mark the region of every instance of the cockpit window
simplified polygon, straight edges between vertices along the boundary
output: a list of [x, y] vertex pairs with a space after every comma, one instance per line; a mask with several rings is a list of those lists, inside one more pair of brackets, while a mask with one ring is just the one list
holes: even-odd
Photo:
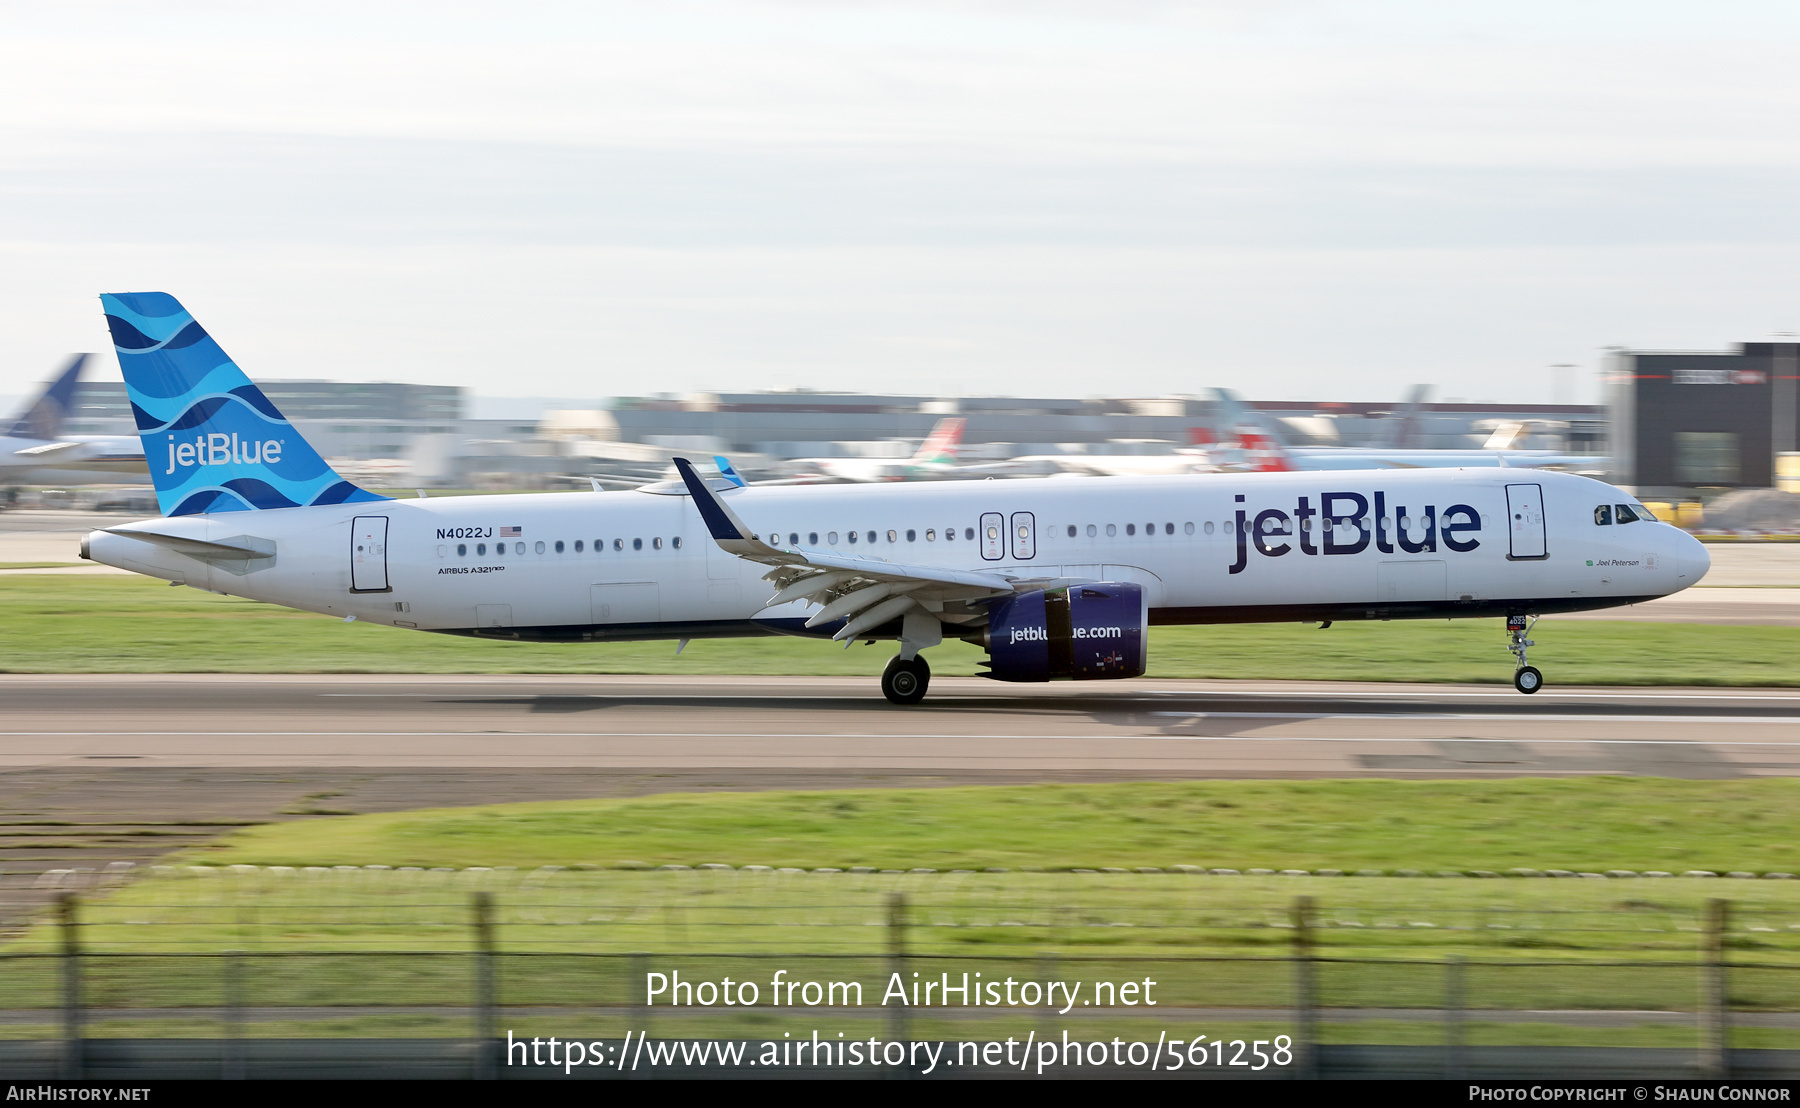
[[1641, 517], [1628, 505], [1624, 504], [1614, 505], [1614, 512], [1617, 523], [1622, 524], [1638, 521]]
[[1596, 525], [1604, 526], [1612, 524], [1612, 505], [1601, 504], [1594, 509], [1594, 521]]

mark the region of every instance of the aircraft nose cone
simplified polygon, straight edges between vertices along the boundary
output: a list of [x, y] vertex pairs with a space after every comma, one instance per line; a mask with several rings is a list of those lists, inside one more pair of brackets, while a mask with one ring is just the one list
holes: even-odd
[[1704, 543], [1690, 535], [1683, 534], [1681, 548], [1678, 558], [1682, 582], [1687, 586], [1691, 586], [1704, 577], [1711, 567], [1711, 556]]

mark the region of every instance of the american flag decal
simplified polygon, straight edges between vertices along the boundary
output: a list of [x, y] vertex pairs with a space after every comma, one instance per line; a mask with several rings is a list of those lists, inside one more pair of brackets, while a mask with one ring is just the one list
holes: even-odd
[[522, 537], [522, 528], [517, 526], [511, 527], [501, 527], [499, 530], [499, 536], [503, 538], [514, 537], [512, 538]]

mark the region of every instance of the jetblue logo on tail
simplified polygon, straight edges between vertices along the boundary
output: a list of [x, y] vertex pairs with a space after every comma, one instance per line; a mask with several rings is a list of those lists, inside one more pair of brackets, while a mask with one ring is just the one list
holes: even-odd
[[104, 294], [102, 299], [146, 456], [164, 462], [151, 468], [162, 512], [168, 516], [386, 500], [346, 482], [318, 454], [179, 303], [165, 293]]
[[178, 467], [209, 466], [264, 463], [273, 464], [279, 462], [284, 440], [272, 439], [268, 440], [240, 442], [236, 433], [215, 432], [196, 437], [194, 441], [176, 443], [174, 434], [169, 436], [168, 451], [168, 465], [164, 475], [173, 475]]

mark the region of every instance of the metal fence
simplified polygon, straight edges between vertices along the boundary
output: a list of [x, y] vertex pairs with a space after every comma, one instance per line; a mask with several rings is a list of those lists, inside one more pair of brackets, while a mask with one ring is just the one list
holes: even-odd
[[[21, 1076], [267, 1076], [353, 1072], [355, 1056], [380, 1073], [405, 1064], [433, 1076], [546, 1076], [517, 1063], [507, 1044], [549, 1035], [614, 1051], [671, 1041], [795, 1042], [820, 1033], [828, 1039], [983, 1044], [1003, 1041], [1186, 1044], [1186, 1076], [1301, 1076], [1358, 1072], [1447, 1076], [1552, 1075], [1557, 1066], [1671, 1076], [1800, 1075], [1800, 1000], [1800, 965], [1731, 956], [1731, 905], [1710, 900], [1686, 958], [1363, 957], [1323, 944], [1319, 910], [1308, 896], [1289, 904], [1283, 946], [1251, 956], [1085, 952], [979, 954], [915, 949], [919, 912], [901, 893], [886, 898], [878, 949], [862, 952], [571, 952], [503, 945], [493, 894], [477, 890], [462, 906], [463, 950], [97, 950], [83, 942], [82, 904], [70, 893], [59, 898], [55, 947], [0, 953], [0, 1065]], [[1235, 1070], [1225, 1056], [1239, 1042], [1268, 1049], [1284, 1036], [1292, 1055], [1282, 1066]], [[669, 1066], [656, 1075], [724, 1071], [718, 1066]], [[1053, 1072], [1071, 1073], [1066, 1052]]]

